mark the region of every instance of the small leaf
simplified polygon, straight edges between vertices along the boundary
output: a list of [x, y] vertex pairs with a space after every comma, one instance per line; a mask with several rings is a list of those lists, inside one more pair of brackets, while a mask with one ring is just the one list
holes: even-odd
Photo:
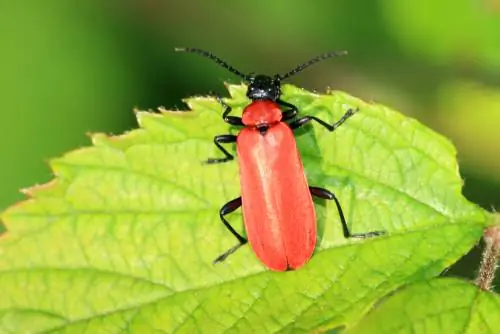
[[359, 322], [356, 326], [345, 332], [349, 334], [362, 333], [388, 333], [392, 334], [399, 333], [446, 333], [450, 334], [457, 333], [492, 333], [497, 333], [500, 326], [500, 296], [493, 293], [482, 291], [476, 286], [457, 279], [444, 278], [416, 283], [404, 288], [388, 298]]
[[[298, 271], [277, 273], [263, 267], [248, 248], [244, 247], [221, 264], [214, 266], [212, 260], [237, 242], [219, 221], [218, 210], [223, 204], [239, 195], [238, 162], [206, 166], [201, 161], [221, 155], [212, 142], [213, 136], [236, 131], [221, 121], [221, 107], [213, 98], [192, 98], [187, 100], [193, 112], [137, 113], [142, 128], [117, 137], [93, 135], [94, 146], [77, 150], [50, 162], [57, 177], [51, 184], [29, 190], [30, 199], [14, 206], [1, 215], [9, 231], [0, 240], [0, 332], [132, 332], [220, 333], [309, 332], [314, 329], [353, 324], [380, 298], [403, 284], [435, 276], [468, 251], [479, 239], [485, 226], [491, 223], [491, 216], [463, 197], [454, 148], [447, 140], [419, 123], [383, 106], [365, 103], [341, 92], [318, 95], [285, 85], [283, 99], [298, 106], [302, 115], [313, 115], [333, 124], [350, 108], [359, 108], [359, 112], [332, 134], [315, 123], [297, 132], [297, 140], [310, 184], [334, 190], [340, 200], [352, 232], [387, 230], [388, 236], [361, 241], [343, 239], [337, 211], [333, 203], [316, 202], [319, 230], [317, 250], [311, 261]], [[233, 98], [228, 100], [237, 115], [246, 103], [245, 86], [229, 86]], [[236, 213], [228, 217], [237, 230], [243, 231], [241, 215]]]

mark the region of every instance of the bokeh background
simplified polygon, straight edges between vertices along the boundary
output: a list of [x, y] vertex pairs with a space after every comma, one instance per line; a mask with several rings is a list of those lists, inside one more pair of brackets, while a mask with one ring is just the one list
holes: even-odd
[[[286, 0], [218, 1], [118, 0], [57, 1], [20, 0], [0, 2], [0, 211], [24, 197], [18, 189], [45, 182], [53, 178], [47, 163], [50, 158], [90, 143], [85, 133], [92, 132], [120, 133], [137, 127], [132, 108], [153, 109], [157, 107], [184, 108], [181, 98], [213, 92], [226, 95], [222, 81], [239, 82], [237, 78], [206, 60], [193, 55], [173, 53], [175, 46], [194, 46], [210, 50], [245, 72], [283, 73], [306, 59], [329, 50], [348, 50], [350, 56], [327, 61], [290, 80], [294, 84], [313, 90], [323, 91], [328, 87], [343, 90], [367, 100], [383, 103], [414, 117], [450, 138], [457, 146], [466, 197], [490, 210], [500, 207], [500, 0], [434, 0], [312, 1]], [[473, 277], [478, 265], [478, 248], [449, 270], [448, 274]]]

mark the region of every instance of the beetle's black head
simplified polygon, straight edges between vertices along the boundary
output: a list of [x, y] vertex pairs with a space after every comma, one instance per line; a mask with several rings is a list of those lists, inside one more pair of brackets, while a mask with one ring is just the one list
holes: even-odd
[[248, 81], [247, 97], [252, 100], [270, 100], [274, 101], [278, 99], [281, 93], [280, 86], [281, 88], [280, 80], [279, 76], [271, 77], [264, 75], [258, 75], [254, 76], [251, 76], [247, 79]]
[[332, 57], [346, 55], [347, 51], [331, 52], [320, 55], [300, 65], [283, 75], [276, 75], [273, 77], [262, 75], [246, 75], [211, 53], [197, 48], [176, 48], [175, 51], [196, 53], [207, 58], [211, 59], [221, 66], [248, 82], [247, 97], [253, 100], [277, 100], [281, 93], [281, 80], [285, 79], [300, 72], [306, 68], [322, 60]]

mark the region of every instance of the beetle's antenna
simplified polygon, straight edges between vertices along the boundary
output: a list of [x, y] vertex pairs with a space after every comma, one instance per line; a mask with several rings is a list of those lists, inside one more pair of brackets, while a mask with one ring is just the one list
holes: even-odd
[[323, 54], [311, 59], [308, 61], [298, 66], [294, 69], [287, 73], [283, 75], [279, 75], [277, 76], [281, 79], [285, 79], [298, 73], [310, 66], [320, 61], [333, 57], [335, 57], [347, 55], [347, 51], [333, 51], [335, 52], [330, 52]]
[[244, 74], [228, 64], [228, 63], [211, 53], [197, 48], [175, 48], [176, 53], [177, 52], [188, 52], [195, 53], [210, 59], [214, 61], [219, 65], [223, 67], [231, 72], [244, 79], [244, 80], [248, 80], [248, 76]]

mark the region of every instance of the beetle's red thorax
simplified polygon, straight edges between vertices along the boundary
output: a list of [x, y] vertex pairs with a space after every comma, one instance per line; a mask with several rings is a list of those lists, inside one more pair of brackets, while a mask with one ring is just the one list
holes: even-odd
[[267, 125], [271, 126], [280, 122], [282, 118], [282, 113], [277, 103], [273, 101], [269, 100], [255, 100], [244, 109], [242, 117], [242, 121], [245, 126], [252, 127], [258, 127], [262, 125]]

